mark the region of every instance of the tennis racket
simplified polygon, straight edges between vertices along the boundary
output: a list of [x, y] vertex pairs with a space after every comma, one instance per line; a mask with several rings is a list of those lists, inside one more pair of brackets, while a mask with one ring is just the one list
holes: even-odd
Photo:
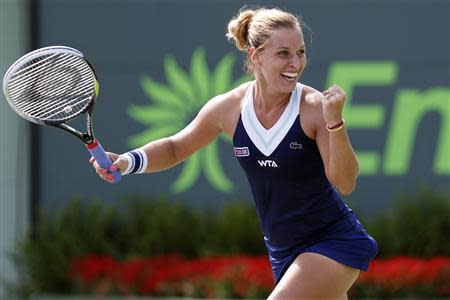
[[[113, 164], [94, 135], [92, 123], [92, 116], [94, 104], [99, 91], [99, 85], [92, 67], [81, 52], [73, 48], [62, 46], [52, 46], [38, 49], [23, 56], [13, 63], [6, 73], [3, 80], [3, 91], [9, 104], [15, 112], [25, 119], [37, 124], [52, 126], [67, 132], [81, 140], [102, 168], [107, 169]], [[87, 132], [81, 132], [65, 123], [79, 117], [86, 114]], [[114, 183], [120, 182], [121, 176], [119, 171], [113, 171]]]

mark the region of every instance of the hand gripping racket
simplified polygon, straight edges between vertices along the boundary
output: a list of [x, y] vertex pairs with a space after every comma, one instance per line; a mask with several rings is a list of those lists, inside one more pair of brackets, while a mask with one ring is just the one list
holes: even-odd
[[[27, 120], [40, 125], [46, 125], [58, 128], [68, 132], [82, 141], [102, 168], [109, 169], [112, 163], [99, 142], [94, 136], [92, 124], [92, 114], [95, 101], [98, 94], [99, 85], [93, 69], [81, 52], [75, 49], [63, 46], [52, 46], [35, 50], [18, 59], [7, 71], [3, 80], [3, 89], [6, 99], [15, 112]], [[67, 121], [77, 118], [86, 112], [87, 131], [83, 133], [66, 124]], [[121, 176], [119, 171], [113, 171], [114, 183], [120, 182]]]

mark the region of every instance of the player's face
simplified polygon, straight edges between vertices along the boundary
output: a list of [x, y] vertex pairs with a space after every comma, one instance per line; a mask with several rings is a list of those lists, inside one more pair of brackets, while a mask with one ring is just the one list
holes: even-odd
[[256, 51], [253, 61], [255, 68], [255, 75], [257, 79], [268, 85], [277, 92], [284, 93], [290, 93], [295, 87], [298, 80], [306, 65], [305, 45], [302, 33], [300, 28], [282, 28], [274, 30], [268, 42], [262, 51]]

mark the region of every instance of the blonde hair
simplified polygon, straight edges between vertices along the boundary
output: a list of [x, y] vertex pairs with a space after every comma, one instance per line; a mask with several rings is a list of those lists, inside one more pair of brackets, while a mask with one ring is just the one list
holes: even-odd
[[[259, 50], [264, 48], [273, 31], [280, 28], [301, 28], [303, 23], [299, 18], [290, 13], [284, 11], [278, 8], [266, 8], [248, 9], [244, 7], [239, 12], [228, 24], [228, 31], [226, 35], [229, 40], [234, 40], [237, 48], [242, 51], [247, 51], [252, 47]], [[246, 70], [251, 73], [253, 72], [253, 66], [248, 56], [245, 65]]]

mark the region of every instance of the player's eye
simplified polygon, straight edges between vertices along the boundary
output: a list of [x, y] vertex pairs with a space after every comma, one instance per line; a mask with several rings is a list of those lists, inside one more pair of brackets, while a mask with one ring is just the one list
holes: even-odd
[[278, 52], [278, 55], [282, 57], [284, 57], [288, 56], [289, 52], [288, 54], [288, 51], [283, 50], [283, 51]]
[[301, 49], [296, 52], [300, 55], [306, 54], [304, 53], [306, 52], [304, 48]]

